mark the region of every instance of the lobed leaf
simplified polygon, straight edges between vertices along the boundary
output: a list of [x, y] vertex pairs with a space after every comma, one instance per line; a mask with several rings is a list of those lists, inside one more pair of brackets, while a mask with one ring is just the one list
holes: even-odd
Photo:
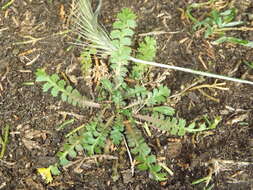
[[123, 138], [123, 134], [124, 128], [123, 121], [121, 116], [118, 116], [115, 121], [111, 131], [110, 133], [110, 137], [112, 140], [112, 141], [115, 145], [119, 145]]
[[167, 98], [170, 94], [170, 89], [169, 91], [168, 87], [164, 86], [159, 86], [159, 87], [154, 89], [153, 92], [148, 94], [148, 96], [145, 101], [145, 104], [149, 105], [148, 106], [160, 104], [165, 102]]
[[136, 23], [135, 20], [136, 16], [135, 15], [130, 9], [126, 8], [125, 8], [117, 15], [117, 19], [118, 19], [113, 25], [113, 29], [110, 35], [111, 36], [113, 45], [117, 48], [117, 50], [112, 52], [111, 54], [110, 61], [112, 63], [111, 67], [115, 73], [114, 77], [114, 81], [116, 85], [116, 88], [120, 86], [124, 81], [124, 78], [129, 70], [125, 67], [128, 65], [128, 61], [130, 57], [131, 51], [131, 47], [127, 47], [131, 45], [131, 38], [130, 38], [134, 33], [132, 29], [136, 27]]
[[156, 106], [158, 107], [154, 107], [150, 109], [154, 112], [157, 112], [165, 115], [172, 116], [175, 114], [175, 109], [171, 108], [173, 107], [165, 106]]
[[[149, 61], [153, 61], [154, 58], [156, 54], [156, 41], [154, 38], [150, 37], [145, 37], [143, 42], [140, 43], [138, 48], [136, 57], [141, 60]], [[142, 79], [144, 73], [147, 72], [147, 71], [149, 67], [148, 65], [139, 63], [134, 63], [134, 65], [131, 73], [133, 78], [138, 80]]]
[[81, 95], [78, 90], [74, 89], [70, 85], [66, 85], [66, 83], [64, 80], [60, 80], [59, 76], [56, 74], [54, 74], [50, 76], [42, 69], [38, 69], [36, 73], [36, 81], [41, 82], [45, 82], [45, 84], [43, 84], [43, 92], [46, 92], [50, 90], [51, 88], [51, 94], [53, 97], [57, 97], [60, 93], [62, 101], [65, 101], [75, 106], [79, 105], [80, 107], [88, 106], [88, 102], [84, 100], [86, 99], [86, 97]]
[[137, 168], [144, 171], [147, 170], [148, 170], [155, 180], [161, 181], [166, 180], [166, 174], [161, 172], [161, 167], [156, 163], [156, 159], [155, 155], [151, 154], [151, 150], [146, 143], [139, 130], [133, 126], [127, 125], [126, 130], [126, 134], [128, 142], [128, 144], [130, 148], [132, 153], [136, 156], [135, 159], [136, 159], [138, 163]]

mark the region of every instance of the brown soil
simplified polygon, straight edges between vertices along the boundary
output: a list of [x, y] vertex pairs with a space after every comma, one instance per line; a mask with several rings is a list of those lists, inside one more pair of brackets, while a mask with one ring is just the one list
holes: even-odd
[[[86, 87], [80, 83], [80, 73], [77, 68], [73, 71], [69, 71], [79, 63], [80, 49], [75, 47], [69, 48], [72, 41], [68, 34], [59, 33], [67, 30], [69, 26], [68, 16], [71, 11], [71, 1], [57, 0], [48, 1], [34, 0], [16, 0], [9, 8], [0, 11], [0, 132], [7, 124], [11, 126], [9, 141], [4, 158], [0, 162], [0, 189], [13, 189], [17, 190], [38, 189], [64, 190], [93, 189], [186, 189], [204, 189], [204, 183], [197, 185], [191, 185], [193, 181], [207, 176], [210, 169], [217, 169], [209, 184], [215, 185], [213, 189], [242, 190], [253, 189], [253, 121], [253, 86], [227, 82], [224, 86], [230, 90], [212, 90], [208, 89], [194, 90], [179, 94], [181, 92], [199, 79], [198, 76], [173, 71], [169, 71], [165, 83], [172, 91], [172, 95], [180, 94], [170, 99], [171, 103], [178, 111], [179, 115], [190, 121], [200, 118], [207, 114], [209, 118], [222, 117], [222, 121], [216, 130], [192, 136], [190, 135], [180, 139], [165, 135], [159, 136], [160, 146], [158, 146], [156, 138], [149, 140], [154, 150], [161, 157], [165, 157], [167, 166], [175, 173], [166, 182], [158, 183], [149, 178], [147, 173], [136, 171], [134, 177], [129, 176], [130, 165], [124, 150], [115, 152], [120, 166], [118, 170], [119, 179], [114, 181], [112, 168], [116, 166], [113, 160], [102, 160], [99, 165], [86, 163], [79, 171], [72, 166], [68, 168], [50, 184], [46, 185], [36, 171], [37, 167], [46, 167], [56, 161], [54, 156], [63, 142], [65, 131], [54, 130], [65, 118], [63, 112], [68, 112], [73, 114], [67, 114], [66, 119], [75, 118], [74, 113], [83, 117], [75, 119], [80, 123], [85, 122], [90, 112], [70, 106], [42, 92], [40, 84], [26, 85], [26, 82], [35, 82], [34, 74], [37, 68], [46, 68], [48, 72], [65, 73], [69, 76], [76, 77], [78, 84], [72, 81], [82, 93], [87, 93]], [[132, 8], [138, 16], [138, 27], [136, 31], [136, 41], [148, 32], [161, 31], [162, 33], [156, 32], [155, 36], [158, 42], [158, 50], [157, 61], [237, 77], [253, 80], [252, 70], [242, 63], [246, 61], [253, 62], [253, 49], [227, 44], [216, 46], [211, 45], [208, 40], [192, 32], [190, 23], [182, 17], [181, 10], [194, 1], [160, 0], [141, 0], [137, 1], [119, 0], [104, 0], [100, 21], [109, 30], [117, 12], [123, 7]], [[238, 5], [240, 18], [245, 19], [247, 26], [253, 27], [253, 23], [244, 13], [252, 13], [253, 5], [242, 0]], [[252, 32], [236, 32], [232, 35], [253, 41]], [[204, 84], [213, 84], [216, 80], [205, 78], [194, 86]], [[4, 0], [0, 2], [0, 7], [10, 1]], [[163, 69], [154, 69], [159, 73], [164, 73]], [[38, 41], [29, 41], [36, 38]]]

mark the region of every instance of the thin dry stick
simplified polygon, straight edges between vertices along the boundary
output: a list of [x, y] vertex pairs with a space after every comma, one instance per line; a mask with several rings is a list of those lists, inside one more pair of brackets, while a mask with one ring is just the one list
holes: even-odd
[[4, 131], [3, 134], [3, 139], [0, 135], [0, 143], [2, 146], [2, 148], [0, 154], [0, 159], [2, 159], [5, 153], [8, 142], [8, 141], [10, 126], [8, 125], [7, 124], [3, 130]]
[[166, 65], [154, 62], [152, 62], [141, 60], [132, 57], [129, 59], [135, 62], [146, 64], [153, 66], [164, 68], [176, 70], [185, 72], [194, 74], [208, 77], [213, 78], [225, 80], [236, 82], [242, 83], [249, 84], [253, 85], [253, 82], [251, 81], [240, 79], [230, 77], [221, 75], [219, 75], [211, 73], [199, 71], [187, 68], [180, 67], [176, 66]]
[[130, 161], [131, 169], [132, 177], [134, 174], [134, 164], [132, 156], [128, 146], [127, 142], [125, 138], [125, 136], [123, 136], [124, 143], [126, 147], [128, 155]]

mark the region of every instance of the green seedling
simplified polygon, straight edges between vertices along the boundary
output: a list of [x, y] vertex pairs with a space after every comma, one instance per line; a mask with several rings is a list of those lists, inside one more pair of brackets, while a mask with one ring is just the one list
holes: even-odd
[[6, 10], [8, 8], [13, 4], [15, 0], [11, 0], [2, 6], [2, 10]]
[[233, 21], [236, 15], [236, 9], [234, 8], [230, 9], [229, 9], [223, 12], [219, 12], [218, 10], [213, 10], [210, 12], [210, 16], [205, 19], [202, 21], [196, 21], [192, 28], [195, 30], [197, 30], [203, 27], [205, 28], [205, 32], [204, 37], [207, 38], [210, 36], [215, 35], [219, 36], [221, 35], [225, 35], [225, 32], [234, 29], [230, 27], [233, 27], [238, 26], [243, 24], [243, 22], [241, 21]]
[[[140, 43], [140, 47], [138, 49], [136, 57], [139, 59], [147, 61], [152, 61], [154, 58], [156, 54], [156, 43], [155, 39], [154, 39], [150, 37], [146, 37], [143, 42]], [[132, 78], [138, 80], [142, 79], [145, 72], [146, 73], [150, 67], [148, 66], [150, 65], [143, 64], [136, 62], [135, 62], [133, 67], [132, 74]]]
[[251, 69], [253, 69], [253, 62], [242, 62], [245, 64]]
[[212, 44], [217, 45], [222, 43], [227, 42], [235, 44], [237, 44], [248, 47], [253, 48], [253, 41], [243, 40], [238, 38], [232, 37], [228, 37], [224, 36], [222, 37], [221, 37], [218, 39], [212, 42]]
[[249, 47], [253, 47], [253, 42], [247, 40], [243, 40], [238, 38], [232, 37], [228, 37], [226, 36], [228, 31], [239, 31], [237, 30], [243, 31], [252, 30], [252, 28], [243, 27], [239, 27], [245, 22], [241, 21], [235, 21], [235, 18], [237, 14], [237, 10], [235, 8], [231, 8], [224, 11], [219, 11], [215, 9], [212, 9], [211, 11], [205, 19], [201, 20], [199, 20], [193, 16], [192, 11], [197, 8], [200, 9], [200, 8], [204, 8], [206, 6], [210, 6], [216, 1], [212, 0], [205, 3], [194, 3], [188, 6], [186, 12], [187, 17], [194, 23], [193, 28], [195, 31], [200, 29], [204, 29], [204, 37], [207, 38], [211, 36], [219, 38], [212, 43], [215, 44], [215, 45], [226, 42], [237, 44]]
[[222, 120], [221, 116], [214, 117], [216, 118], [212, 121], [211, 122], [208, 118], [206, 114], [205, 117], [204, 115], [205, 123], [207, 123], [209, 129], [215, 129], [221, 121]]
[[[141, 82], [141, 76], [144, 76], [149, 69], [146, 65], [145, 67], [139, 65], [139, 61], [134, 62], [130, 59], [132, 51], [131, 45], [136, 25], [136, 15], [129, 9], [125, 8], [117, 15], [117, 19], [113, 25], [113, 29], [110, 35], [110, 39], [105, 38], [104, 42], [109, 39], [111, 44], [114, 48], [108, 61], [108, 66], [111, 71], [111, 75], [101, 79], [96, 91], [95, 103], [76, 89], [70, 86], [56, 74], [50, 76], [42, 69], [38, 69], [36, 73], [36, 82], [44, 82], [43, 87], [43, 92], [50, 92], [53, 97], [60, 96], [61, 100], [74, 106], [78, 106], [82, 109], [91, 107], [96, 109], [88, 122], [83, 124], [69, 132], [66, 136], [66, 140], [62, 148], [57, 154], [59, 162], [54, 165], [49, 167], [53, 174], [60, 174], [60, 168], [70, 164], [77, 156], [80, 151], [85, 153], [89, 156], [103, 154], [107, 141], [110, 140], [115, 147], [120, 146], [126, 137], [129, 148], [131, 153], [134, 157], [137, 168], [142, 171], [148, 171], [153, 180], [162, 181], [167, 179], [167, 173], [173, 173], [166, 165], [158, 162], [156, 157], [153, 153], [146, 140], [141, 129], [144, 123], [149, 135], [152, 135], [153, 130], [158, 130], [171, 135], [179, 136], [183, 136], [189, 133], [194, 133], [206, 130], [213, 129], [213, 125], [199, 124], [195, 122], [189, 124], [182, 118], [176, 117], [176, 111], [171, 107], [166, 104], [170, 95], [170, 89], [166, 86], [161, 85], [153, 87], [140, 86]], [[154, 38], [146, 37], [139, 45], [137, 52], [138, 57], [152, 61], [155, 55], [156, 49], [156, 42]], [[92, 56], [95, 52], [99, 54], [102, 49], [93, 50], [96, 45], [89, 49], [85, 49], [81, 56], [84, 59], [81, 62], [83, 76], [87, 75], [87, 70], [92, 69]], [[127, 82], [129, 78], [136, 81], [135, 85]], [[85, 17], [93, 22], [97, 22], [93, 17]], [[104, 51], [111, 51], [110, 47]], [[48, 181], [52, 181], [49, 175]], [[86, 1], [80, 1], [81, 4]], [[141, 72], [140, 67], [144, 69]], [[92, 38], [96, 38], [95, 34]], [[47, 172], [49, 170], [41, 170]], [[97, 43], [102, 43], [101, 40]]]
[[3, 128], [2, 134], [2, 138], [0, 135], [0, 142], [1, 146], [0, 159], [2, 159], [5, 153], [7, 147], [9, 134], [10, 127], [11, 126], [7, 125]]
[[208, 0], [210, 1], [199, 3], [193, 3], [188, 6], [187, 5], [186, 13], [187, 17], [195, 23], [196, 23], [200, 22], [192, 15], [192, 10], [201, 8], [207, 6], [209, 6], [213, 3], [217, 1], [218, 0]]
[[202, 183], [206, 183], [204, 189], [202, 190], [209, 190], [213, 189], [214, 185], [215, 184], [213, 184], [209, 186], [208, 185], [212, 179], [212, 175], [212, 174], [205, 177], [199, 179], [192, 182], [192, 185], [196, 185]]

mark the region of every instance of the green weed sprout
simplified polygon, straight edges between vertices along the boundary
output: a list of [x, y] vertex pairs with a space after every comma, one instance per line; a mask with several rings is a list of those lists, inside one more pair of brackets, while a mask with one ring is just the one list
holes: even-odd
[[[218, 124], [221, 119], [219, 118], [212, 122], [208, 120], [204, 123], [199, 124], [195, 122], [188, 125], [184, 119], [176, 116], [176, 111], [165, 103], [170, 95], [170, 89], [162, 85], [150, 88], [138, 85], [139, 78], [146, 73], [148, 69], [143, 67], [138, 61], [133, 64], [130, 60], [132, 50], [130, 47], [132, 43], [132, 38], [136, 24], [136, 16], [130, 9], [124, 8], [117, 16], [117, 20], [113, 25], [113, 29], [110, 35], [111, 44], [116, 48], [111, 53], [109, 64], [113, 74], [109, 77], [102, 78], [96, 92], [97, 96], [95, 102], [90, 101], [87, 97], [83, 95], [76, 89], [70, 86], [56, 74], [50, 76], [42, 69], [38, 69], [36, 73], [36, 82], [44, 82], [42, 89], [45, 92], [50, 92], [53, 97], [60, 96], [61, 100], [66, 102], [74, 106], [96, 108], [89, 121], [72, 130], [65, 136], [66, 140], [62, 148], [57, 154], [59, 162], [46, 168], [41, 168], [39, 171], [49, 183], [52, 179], [48, 172], [50, 170], [53, 175], [60, 175], [60, 167], [68, 165], [76, 158], [79, 152], [85, 152], [87, 156], [99, 155], [103, 154], [107, 141], [110, 140], [115, 147], [120, 146], [126, 137], [129, 148], [131, 153], [134, 157], [137, 168], [142, 171], [148, 171], [154, 180], [163, 181], [167, 179], [167, 173], [162, 170], [166, 167], [164, 163], [160, 164], [145, 139], [140, 126], [144, 124], [156, 130], [173, 135], [182, 136], [189, 133], [194, 133], [214, 129]], [[156, 49], [156, 43], [154, 38], [147, 37], [139, 45], [137, 56], [152, 61], [155, 55]], [[83, 55], [88, 64], [90, 65], [92, 51], [87, 50], [87, 54]], [[134, 85], [126, 82], [129, 76], [138, 82]], [[75, 121], [71, 120], [66, 122], [57, 129], [62, 128], [66, 125]], [[87, 70], [86, 66], [81, 68]], [[143, 71], [137, 74], [142, 68]]]
[[194, 3], [188, 6], [186, 12], [187, 17], [194, 23], [193, 28], [193, 30], [197, 30], [201, 28], [205, 28], [204, 37], [207, 38], [211, 36], [216, 36], [220, 37], [216, 40], [212, 42], [212, 44], [217, 45], [226, 42], [237, 44], [248, 47], [253, 47], [253, 42], [251, 41], [239, 39], [240, 38], [230, 37], [226, 36], [226, 32], [229, 31], [243, 31], [252, 30], [252, 28], [242, 27], [240, 26], [245, 23], [242, 21], [236, 21], [234, 20], [238, 11], [234, 8], [230, 8], [222, 12], [215, 9], [212, 9], [211, 11], [206, 18], [200, 21], [192, 15], [192, 10], [196, 9], [197, 8], [201, 8], [207, 6], [211, 6], [216, 0], [213, 0], [202, 3]]
[[[77, 0], [75, 7], [75, 12], [74, 10], [75, 20], [73, 30], [75, 32], [84, 39], [88, 42], [79, 41], [74, 44], [87, 47], [92, 47], [98, 50], [99, 53], [101, 54], [110, 56], [116, 52], [120, 48], [113, 42], [112, 38], [98, 22], [97, 19], [101, 6], [102, 0], [99, 0], [99, 6], [94, 13], [91, 6], [91, 0]], [[219, 75], [195, 70], [176, 66], [162, 64], [151, 61], [148, 61], [132, 57], [133, 56], [129, 55], [127, 60], [137, 63], [139, 63], [167, 69], [171, 69], [175, 70], [194, 74], [213, 78], [231, 81], [241, 83], [249, 84], [253, 85], [253, 82], [251, 81], [240, 79]], [[130, 22], [126, 24], [131, 24]]]
[[0, 9], [5, 10], [11, 6], [14, 2], [16, 0], [11, 0], [7, 2], [2, 6], [2, 8]]
[[210, 173], [206, 176], [202, 178], [196, 180], [191, 183], [192, 185], [196, 185], [201, 183], [205, 183], [205, 185], [204, 190], [208, 190], [206, 189], [211, 190], [214, 186], [214, 184], [212, 184], [209, 186], [208, 186], [210, 182], [212, 179], [212, 174], [213, 176], [212, 172], [208, 172]]
[[253, 69], [253, 62], [248, 62], [244, 61], [243, 63], [246, 65], [251, 69]]

